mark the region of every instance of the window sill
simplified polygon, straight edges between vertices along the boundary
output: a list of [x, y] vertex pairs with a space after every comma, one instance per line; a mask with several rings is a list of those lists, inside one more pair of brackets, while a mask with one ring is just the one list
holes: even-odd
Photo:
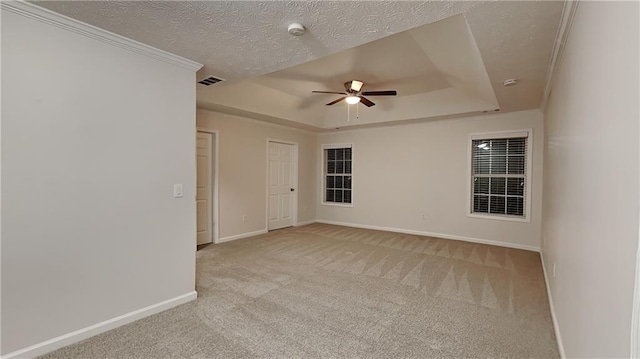
[[353, 203], [349, 204], [339, 203], [326, 202], [322, 202], [321, 205], [328, 206], [338, 207], [353, 208]]
[[466, 215], [468, 216], [467, 217], [473, 218], [504, 221], [517, 222], [526, 223], [530, 223], [530, 218], [528, 217], [522, 218], [514, 217], [503, 215], [480, 214], [474, 213], [470, 213]]

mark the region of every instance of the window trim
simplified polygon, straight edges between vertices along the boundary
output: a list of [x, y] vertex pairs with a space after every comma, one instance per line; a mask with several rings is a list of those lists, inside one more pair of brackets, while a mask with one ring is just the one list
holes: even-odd
[[[532, 166], [534, 158], [533, 153], [533, 128], [529, 129], [483, 132], [469, 134], [467, 142], [467, 191], [466, 216], [470, 218], [530, 223], [531, 221], [531, 211], [532, 203], [531, 196], [533, 180], [531, 175], [532, 171]], [[526, 170], [525, 176], [526, 180], [525, 207], [525, 217], [519, 217], [506, 215], [483, 213], [481, 214], [473, 212], [473, 180], [472, 182], [473, 172], [472, 166], [473, 158], [473, 151], [472, 144], [473, 140], [482, 140], [506, 138], [516, 138], [519, 137], [527, 137]]]
[[[320, 204], [326, 206], [338, 207], [353, 208], [355, 200], [354, 189], [354, 180], [353, 182], [355, 169], [354, 168], [355, 159], [354, 150], [354, 143], [333, 143], [331, 144], [321, 144], [321, 159], [320, 163], [321, 169], [321, 173], [320, 200], [321, 198]], [[352, 179], [351, 190], [351, 203], [345, 203], [325, 202], [325, 195], [326, 179], [327, 173], [325, 173], [326, 149], [339, 149], [342, 148], [352, 148], [352, 162], [351, 175]]]

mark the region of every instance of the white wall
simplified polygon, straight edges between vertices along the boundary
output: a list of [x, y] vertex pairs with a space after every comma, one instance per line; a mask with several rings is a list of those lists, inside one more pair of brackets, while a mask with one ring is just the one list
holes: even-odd
[[[266, 231], [266, 189], [267, 167], [267, 139], [295, 142], [299, 144], [298, 197], [298, 223], [315, 219], [317, 149], [316, 134], [300, 130], [265, 123], [241, 117], [223, 114], [202, 109], [197, 109], [197, 127], [219, 130], [219, 213], [220, 239], [223, 240], [261, 231]], [[247, 215], [247, 222], [242, 221], [243, 215]]]
[[[318, 145], [334, 143], [354, 143], [353, 209], [321, 204], [320, 188], [318, 192], [317, 219], [322, 221], [339, 222], [358, 225], [375, 226], [429, 233], [445, 237], [488, 241], [510, 246], [532, 249], [539, 249], [541, 222], [542, 168], [542, 149], [543, 139], [542, 114], [536, 110], [460, 119], [339, 132], [319, 135]], [[472, 218], [467, 217], [469, 185], [468, 150], [469, 134], [479, 132], [530, 129], [533, 129], [532, 210], [530, 223]], [[424, 212], [426, 220], [420, 219]]]
[[[561, 61], [559, 65], [544, 118], [546, 134], [543, 225], [543, 255], [562, 341], [567, 357], [630, 357], [631, 319], [639, 220], [639, 91], [638, 2], [587, 2], [579, 3]], [[555, 277], [551, 274], [554, 262], [557, 268]]]
[[[195, 76], [194, 72], [2, 9], [2, 15], [2, 274], [2, 355], [174, 298], [194, 294], [195, 280]], [[184, 198], [172, 199], [173, 183], [184, 183]], [[36, 352], [27, 352], [19, 357], [31, 356]]]

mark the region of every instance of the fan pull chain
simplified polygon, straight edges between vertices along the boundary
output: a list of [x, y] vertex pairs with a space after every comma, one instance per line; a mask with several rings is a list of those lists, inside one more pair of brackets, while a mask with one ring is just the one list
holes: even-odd
[[357, 109], [356, 114], [356, 119], [359, 119], [359, 107], [357, 103], [356, 105], [356, 111]]

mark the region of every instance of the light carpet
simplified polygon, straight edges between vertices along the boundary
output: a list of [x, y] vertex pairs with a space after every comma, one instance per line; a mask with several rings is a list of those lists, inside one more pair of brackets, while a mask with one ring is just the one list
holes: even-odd
[[558, 358], [558, 354], [540, 260], [539, 253], [459, 241], [313, 223], [304, 227], [289, 228], [254, 237], [207, 247], [197, 252], [197, 300], [110, 331], [49, 354], [43, 358], [423, 358], [527, 358]]

